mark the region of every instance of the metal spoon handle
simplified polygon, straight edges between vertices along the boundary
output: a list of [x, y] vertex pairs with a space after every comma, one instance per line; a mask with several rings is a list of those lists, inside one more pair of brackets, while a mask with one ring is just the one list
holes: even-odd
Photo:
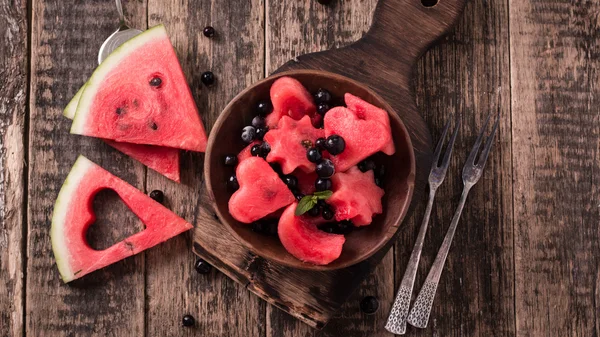
[[121, 0], [116, 0], [116, 5], [119, 16], [119, 22], [121, 26], [125, 25], [125, 22], [124, 15], [122, 7]]

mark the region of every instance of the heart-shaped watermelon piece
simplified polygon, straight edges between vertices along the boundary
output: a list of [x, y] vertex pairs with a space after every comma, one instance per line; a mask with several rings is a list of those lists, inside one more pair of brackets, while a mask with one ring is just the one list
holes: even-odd
[[294, 202], [295, 198], [292, 193], [267, 162], [263, 159], [259, 157], [252, 157], [246, 159], [239, 163], [236, 169], [236, 176], [240, 187], [231, 197], [229, 201], [229, 211], [233, 218], [244, 223], [251, 223], [262, 218], [275, 211]]
[[290, 174], [297, 168], [309, 173], [315, 171], [316, 165], [308, 160], [306, 154], [307, 148], [313, 146], [318, 138], [324, 137], [325, 131], [314, 127], [309, 116], [305, 116], [298, 121], [284, 115], [279, 122], [278, 127], [267, 132], [263, 139], [270, 145], [271, 149], [267, 157], [267, 162], [276, 162], [280, 164], [284, 174]]
[[391, 135], [391, 127], [388, 113], [384, 110], [377, 107], [347, 92], [344, 97], [347, 108], [354, 112], [357, 117], [364, 120], [377, 121], [384, 125], [389, 129], [390, 139], [381, 150], [386, 154], [391, 155], [395, 153], [395, 147]]
[[377, 186], [374, 181], [374, 174], [372, 170], [363, 173], [355, 166], [344, 172], [337, 172], [332, 178], [333, 195], [325, 201], [331, 205], [335, 213], [335, 217], [337, 221], [347, 220], [351, 220], [355, 226], [360, 226], [369, 225], [372, 221], [373, 214], [382, 214], [382, 206], [381, 199], [384, 194], [384, 190]]
[[281, 242], [285, 249], [292, 255], [302, 261], [319, 265], [325, 265], [337, 259], [341, 254], [343, 245], [345, 241], [344, 235], [334, 234], [330, 234], [320, 230], [317, 227], [319, 219], [305, 216], [295, 216], [295, 210], [298, 203], [293, 203], [285, 209], [279, 221], [278, 228], [278, 235]]
[[273, 107], [273, 111], [267, 116], [266, 121], [267, 126], [271, 129], [276, 128], [280, 120], [284, 116], [288, 116], [295, 120], [299, 120], [306, 115], [313, 117], [316, 111], [316, 107], [310, 94], [298, 80], [286, 76], [278, 79], [273, 83], [270, 89], [270, 96]]

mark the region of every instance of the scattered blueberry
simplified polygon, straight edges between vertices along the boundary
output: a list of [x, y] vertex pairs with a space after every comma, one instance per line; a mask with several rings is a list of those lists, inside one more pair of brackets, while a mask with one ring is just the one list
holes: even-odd
[[336, 224], [334, 223], [327, 223], [318, 228], [326, 233], [330, 233], [331, 234], [336, 232]]
[[385, 174], [386, 170], [384, 165], [382, 164], [375, 169], [375, 176], [381, 178], [382, 180], [385, 176]]
[[325, 220], [329, 220], [333, 219], [334, 215], [333, 211], [328, 207], [323, 207], [322, 212], [322, 216]]
[[215, 34], [215, 29], [211, 26], [206, 26], [203, 30], [203, 32], [204, 36], [209, 37], [209, 38], [214, 36]]
[[331, 160], [327, 159], [323, 159], [320, 163], [317, 164], [316, 168], [316, 172], [319, 177], [324, 178], [330, 178], [335, 172], [334, 164], [333, 164]]
[[262, 151], [261, 150], [261, 145], [259, 144], [254, 144], [251, 148], [250, 152], [252, 156], [261, 156]]
[[271, 103], [268, 101], [262, 101], [257, 104], [257, 112], [263, 117], [272, 112], [273, 108]]
[[298, 184], [298, 178], [292, 175], [287, 175], [283, 177], [283, 179], [284, 183], [291, 189], [292, 189], [296, 188]]
[[264, 142], [260, 145], [259, 154], [260, 156], [266, 159], [267, 155], [270, 153], [271, 149], [270, 145], [266, 142]]
[[251, 143], [255, 138], [256, 134], [256, 129], [252, 126], [247, 126], [243, 128], [243, 131], [241, 137], [243, 141], [247, 143]]
[[317, 191], [320, 191], [331, 190], [332, 186], [332, 183], [330, 179], [324, 178], [318, 178], [315, 182], [315, 187]]
[[378, 299], [373, 296], [368, 296], [364, 298], [363, 298], [360, 303], [360, 309], [366, 314], [374, 314], [377, 310], [379, 306]]
[[201, 80], [204, 85], [209, 86], [213, 85], [215, 81], [215, 77], [213, 73], [211, 71], [207, 71], [201, 74]]
[[299, 191], [295, 189], [293, 190], [292, 191], [292, 192], [294, 195], [297, 201], [300, 201], [305, 195]]
[[383, 179], [379, 177], [375, 177], [375, 183], [378, 187], [383, 188]]
[[194, 317], [188, 314], [187, 314], [183, 316], [182, 321], [182, 325], [185, 327], [190, 327], [195, 325], [195, 321]]
[[264, 227], [263, 231], [266, 235], [275, 236], [278, 234], [278, 223], [275, 221], [269, 221], [271, 222], [267, 222], [265, 227]]
[[282, 171], [281, 166], [277, 163], [270, 163], [271, 168], [279, 175], [281, 176], [283, 174]]
[[233, 166], [237, 165], [238, 161], [237, 156], [235, 155], [226, 155], [224, 159], [224, 164], [227, 166]]
[[344, 220], [337, 223], [337, 233], [342, 234], [347, 234], [351, 232], [354, 228], [354, 226], [351, 221], [347, 220]]
[[308, 215], [312, 217], [316, 217], [320, 215], [321, 209], [320, 205], [316, 205], [313, 207], [308, 211], [307, 212]]
[[[314, 95], [314, 98], [317, 103], [327, 103], [331, 101], [331, 95], [329, 91], [325, 89], [321, 88], [320, 87]], [[323, 0], [318, 1], [321, 3], [322, 3]]]
[[318, 103], [317, 108], [317, 112], [321, 115], [325, 115], [326, 112], [330, 110], [330, 106], [328, 103], [324, 103], [324, 102], [322, 103]]
[[227, 185], [230, 191], [233, 192], [239, 189], [239, 183], [236, 176], [235, 175], [231, 175], [228, 180]]
[[200, 274], [208, 274], [212, 270], [212, 266], [207, 262], [204, 260], [200, 258], [195, 262], [194, 266], [195, 270]]
[[149, 81], [150, 86], [157, 87], [159, 87], [162, 83], [162, 79], [158, 77], [154, 77]]
[[341, 136], [337, 135], [332, 135], [327, 138], [326, 143], [326, 148], [329, 153], [333, 155], [337, 155], [343, 152], [345, 148], [345, 142], [343, 138]]
[[251, 124], [256, 128], [261, 128], [265, 126], [265, 118], [261, 116], [255, 116], [252, 120]]
[[309, 148], [307, 152], [307, 158], [310, 162], [315, 163], [317, 163], [321, 161], [322, 159], [322, 155], [320, 151], [316, 148], [312, 147], [313, 148]]
[[164, 193], [160, 190], [154, 190], [150, 192], [149, 196], [154, 200], [162, 204], [164, 201]]
[[318, 138], [315, 142], [315, 146], [322, 151], [326, 150], [326, 139], [324, 138]]
[[263, 141], [265, 135], [268, 131], [268, 128], [266, 127], [262, 128], [257, 128], [255, 132], [255, 139]]
[[360, 162], [359, 161], [358, 167], [362, 173], [366, 172], [369, 170], [374, 170], [376, 167], [375, 163], [371, 160], [370, 159], [366, 159]]

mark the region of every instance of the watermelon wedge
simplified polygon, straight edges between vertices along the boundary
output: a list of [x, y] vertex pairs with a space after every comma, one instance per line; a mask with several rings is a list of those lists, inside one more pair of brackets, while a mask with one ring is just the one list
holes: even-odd
[[[180, 150], [173, 148], [129, 143], [117, 142], [104, 139], [106, 143], [159, 173], [176, 182], [180, 182]], [[62, 114], [69, 119], [73, 119], [80, 97], [85, 87], [85, 83], [68, 104]]]
[[290, 254], [302, 261], [312, 263], [318, 265], [326, 265], [338, 258], [341, 254], [343, 245], [345, 241], [344, 235], [327, 233], [318, 229], [317, 224], [318, 219], [312, 219], [305, 216], [295, 216], [295, 210], [298, 203], [293, 203], [285, 209], [279, 221], [278, 228], [278, 235], [283, 246]]
[[[64, 282], [68, 282], [140, 252], [156, 245], [192, 228], [193, 226], [157, 202], [127, 183], [111, 174], [81, 155], [75, 163], [63, 185], [56, 201], [53, 213], [51, 228], [51, 236], [52, 246], [58, 268]], [[129, 208], [139, 217], [146, 227], [143, 231], [139, 232], [104, 250], [99, 251], [91, 248], [85, 239], [85, 234], [90, 225], [96, 220], [91, 206], [94, 196], [100, 191], [107, 188], [115, 191]]]
[[106, 58], [94, 72], [85, 86], [79, 101], [71, 128], [71, 133], [130, 143], [164, 146], [202, 152], [206, 147], [207, 138], [197, 108], [174, 50], [163, 25], [160, 25], [149, 29], [124, 43]]
[[[266, 124], [271, 129], [276, 128], [280, 120], [283, 116], [288, 116], [295, 120], [299, 120], [307, 115], [312, 118], [314, 116], [321, 116], [316, 114], [316, 107], [310, 94], [298, 80], [286, 76], [278, 79], [273, 83], [270, 89], [270, 96], [273, 107], [273, 112], [268, 115], [266, 119]], [[316, 125], [314, 121], [312, 125]]]

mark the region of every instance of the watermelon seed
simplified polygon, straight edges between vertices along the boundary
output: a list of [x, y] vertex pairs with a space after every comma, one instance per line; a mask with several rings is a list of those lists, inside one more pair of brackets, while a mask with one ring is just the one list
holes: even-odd
[[137, 107], [135, 108], [139, 107], [139, 101], [136, 99], [134, 99], [133, 102], [134, 107]]
[[157, 124], [153, 122], [150, 126], [151, 129], [153, 130], [157, 130], [158, 128]]
[[134, 245], [132, 243], [125, 240], [123, 242], [127, 249], [131, 250], [133, 253], [134, 249]]
[[118, 107], [115, 112], [116, 112], [117, 115], [120, 115], [124, 113], [125, 111], [126, 110], [122, 107]]
[[160, 190], [153, 190], [149, 195], [152, 199], [162, 204], [164, 201], [164, 193]]
[[194, 317], [188, 314], [187, 314], [183, 316], [182, 321], [182, 325], [185, 327], [190, 327], [195, 325], [195, 321]]
[[150, 86], [157, 87], [159, 87], [162, 83], [162, 82], [161, 78], [157, 77], [153, 77], [149, 82]]
[[313, 145], [312, 141], [307, 139], [301, 141], [302, 146], [306, 148], [306, 149], [310, 149]]

